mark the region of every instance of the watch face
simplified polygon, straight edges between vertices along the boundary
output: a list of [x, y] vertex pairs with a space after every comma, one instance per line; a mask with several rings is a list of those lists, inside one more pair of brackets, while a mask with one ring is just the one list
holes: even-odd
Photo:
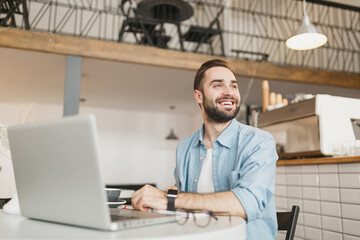
[[167, 195], [172, 195], [177, 196], [178, 192], [178, 190], [169, 189], [167, 192]]

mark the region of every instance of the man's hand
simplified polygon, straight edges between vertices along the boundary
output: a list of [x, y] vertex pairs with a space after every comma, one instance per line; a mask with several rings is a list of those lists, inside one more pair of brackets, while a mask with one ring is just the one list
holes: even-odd
[[[205, 194], [189, 193], [183, 193], [179, 194], [176, 200], [175, 205], [176, 208], [197, 209], [202, 209], [211, 211], [215, 212], [218, 211], [223, 212], [227, 212], [235, 216], [240, 216], [247, 220], [247, 215], [242, 205], [234, 193], [230, 191], [221, 192]], [[164, 191], [158, 189], [149, 185], [144, 186], [132, 195], [132, 204], [133, 208], [138, 210], [145, 211], [149, 210], [149, 208], [153, 209], [162, 210], [166, 210], [168, 201], [166, 194], [168, 189], [177, 189], [175, 186], [168, 188]]]
[[150, 208], [153, 209], [162, 210], [166, 210], [167, 208], [167, 199], [166, 192], [149, 185], [146, 185], [140, 189], [133, 194], [132, 197], [132, 205], [134, 209], [137, 209], [142, 211], [146, 211]]

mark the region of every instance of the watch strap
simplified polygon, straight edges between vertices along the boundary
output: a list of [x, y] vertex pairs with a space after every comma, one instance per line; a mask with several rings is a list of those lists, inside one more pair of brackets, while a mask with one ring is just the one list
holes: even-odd
[[174, 211], [175, 209], [175, 199], [177, 198], [173, 197], [168, 197], [168, 199], [167, 210]]
[[180, 191], [173, 189], [169, 189], [166, 194], [168, 199], [167, 208], [167, 210], [174, 211], [175, 209], [175, 200], [178, 196], [178, 192]]

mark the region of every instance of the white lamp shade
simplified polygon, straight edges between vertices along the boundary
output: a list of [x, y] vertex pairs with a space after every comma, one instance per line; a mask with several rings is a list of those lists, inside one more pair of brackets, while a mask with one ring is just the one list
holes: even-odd
[[290, 37], [286, 42], [286, 46], [291, 49], [296, 50], [308, 50], [320, 47], [324, 45], [327, 41], [327, 37], [319, 30], [313, 25], [311, 23], [309, 18], [305, 13], [304, 16], [302, 24], [294, 36]]

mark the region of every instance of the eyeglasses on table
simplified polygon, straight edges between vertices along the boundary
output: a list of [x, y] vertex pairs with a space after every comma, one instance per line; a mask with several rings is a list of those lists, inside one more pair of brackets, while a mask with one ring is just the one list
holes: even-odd
[[231, 223], [231, 214], [228, 212], [214, 212], [205, 210], [197, 209], [190, 209], [178, 208], [176, 209], [175, 210], [175, 218], [178, 224], [184, 225], [188, 220], [189, 219], [193, 219], [194, 223], [199, 227], [203, 227], [203, 228], [207, 227], [210, 223], [212, 219], [216, 220], [217, 221], [218, 220], [218, 216], [228, 216], [229, 218], [229, 223]]

